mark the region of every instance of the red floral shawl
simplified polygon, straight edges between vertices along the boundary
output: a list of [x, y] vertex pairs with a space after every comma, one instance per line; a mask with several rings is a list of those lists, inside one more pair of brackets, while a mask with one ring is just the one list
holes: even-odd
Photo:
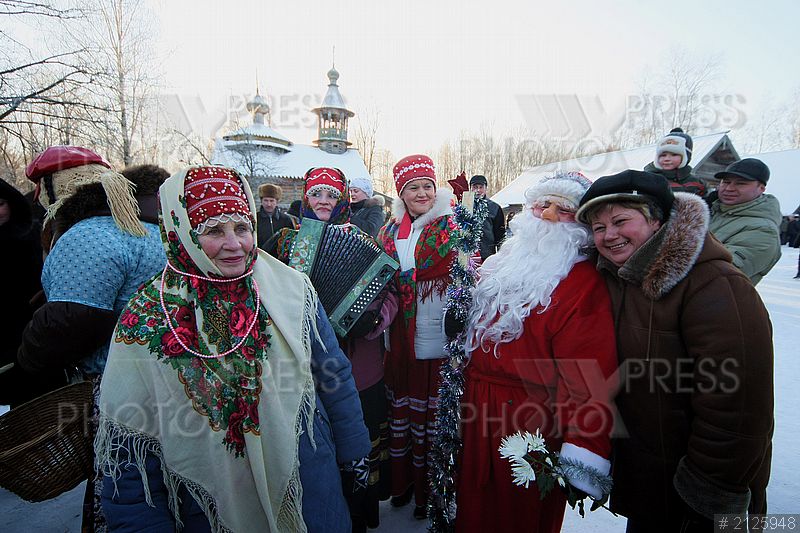
[[[435, 219], [425, 226], [416, 244], [414, 254], [416, 267], [396, 273], [395, 279], [400, 295], [400, 309], [404, 320], [395, 320], [392, 327], [391, 344], [391, 352], [411, 350], [413, 356], [416, 327], [416, 303], [418, 294], [425, 300], [435, 293], [440, 296], [444, 295], [450, 281], [450, 267], [456, 256], [455, 237], [458, 229], [451, 215], [445, 215]], [[385, 252], [399, 262], [399, 258], [394, 240], [399, 228], [397, 219], [393, 219], [379, 231], [378, 240]]]

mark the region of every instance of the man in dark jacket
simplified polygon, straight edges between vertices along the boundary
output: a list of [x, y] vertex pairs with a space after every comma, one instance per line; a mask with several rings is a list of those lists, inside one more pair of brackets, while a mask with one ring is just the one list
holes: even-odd
[[[503, 212], [500, 205], [487, 198], [488, 207], [488, 215], [484, 222], [480, 246], [480, 251], [481, 259], [484, 260], [496, 252], [505, 236], [505, 225]], [[487, 178], [482, 175], [474, 175], [470, 180], [470, 188], [475, 194], [476, 198], [481, 198], [486, 197], [488, 183]]]
[[281, 198], [282, 194], [282, 189], [276, 185], [267, 183], [259, 186], [258, 190], [260, 198], [261, 206], [257, 215], [257, 224], [258, 246], [263, 249], [266, 242], [271, 238], [273, 234], [283, 228], [295, 229], [296, 225], [291, 216], [283, 212], [277, 205]]
[[370, 178], [366, 176], [351, 179], [349, 183], [351, 216], [350, 222], [372, 237], [377, 237], [378, 232], [385, 222], [384, 204], [385, 204], [383, 197], [379, 196], [373, 196], [373, 187]]
[[[37, 392], [31, 390], [31, 384], [24, 383], [11, 370], [16, 360], [16, 353], [20, 343], [23, 329], [30, 319], [33, 311], [31, 300], [41, 290], [40, 277], [42, 266], [42, 254], [39, 242], [39, 229], [32, 217], [30, 206], [23, 195], [12, 185], [0, 178], [0, 248], [4, 257], [0, 262], [0, 277], [3, 281], [3, 304], [0, 308], [0, 404], [16, 405]], [[44, 386], [42, 393], [48, 389]]]

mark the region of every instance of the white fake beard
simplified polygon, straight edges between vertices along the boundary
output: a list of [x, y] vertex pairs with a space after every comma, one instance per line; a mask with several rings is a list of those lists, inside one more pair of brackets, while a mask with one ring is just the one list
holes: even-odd
[[554, 223], [534, 217], [530, 208], [526, 208], [511, 221], [512, 236], [503, 243], [499, 251], [485, 260], [479, 271], [480, 279], [473, 293], [473, 303], [470, 313], [466, 347], [468, 354], [480, 346], [485, 352], [492, 343], [495, 355], [500, 344], [510, 342], [519, 338], [523, 332], [525, 320], [535, 308], [538, 314], [544, 313], [550, 304], [552, 292], [569, 273], [574, 265], [585, 258], [584, 253], [592, 239], [588, 228], [576, 222], [562, 222]]

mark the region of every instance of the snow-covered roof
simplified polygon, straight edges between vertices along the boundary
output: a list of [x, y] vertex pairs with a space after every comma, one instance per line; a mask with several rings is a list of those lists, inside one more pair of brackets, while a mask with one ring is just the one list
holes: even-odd
[[767, 185], [766, 192], [778, 197], [783, 215], [792, 214], [800, 205], [800, 148], [780, 151], [749, 155], [745, 156], [755, 158], [764, 162], [770, 168], [770, 177]]
[[[558, 172], [579, 171], [591, 180], [607, 175], [614, 174], [626, 169], [642, 169], [655, 158], [656, 143], [632, 149], [610, 152], [537, 166], [527, 170], [501, 190], [492, 196], [493, 200], [502, 206], [524, 203], [524, 191], [545, 176], [549, 176]], [[726, 150], [731, 150], [735, 161], [738, 157], [725, 132], [693, 137], [694, 144], [691, 163], [697, 170], [706, 164], [716, 169], [725, 167], [710, 160], [717, 150], [724, 146]]]
[[245, 152], [240, 152], [230, 147], [229, 142], [217, 139], [212, 158], [212, 164], [226, 166], [235, 169], [244, 175], [254, 175], [298, 179], [302, 179], [309, 169], [315, 167], [332, 167], [340, 169], [348, 179], [359, 177], [365, 177], [369, 178], [369, 174], [359, 152], [355, 149], [349, 149], [341, 154], [331, 154], [315, 146], [292, 144], [289, 152], [278, 153], [279, 151], [250, 146]]
[[234, 139], [238, 137], [249, 138], [251, 143], [255, 143], [261, 141], [267, 141], [272, 140], [284, 145], [290, 145], [291, 143], [288, 138], [263, 123], [253, 123], [238, 129], [224, 136], [224, 140]]

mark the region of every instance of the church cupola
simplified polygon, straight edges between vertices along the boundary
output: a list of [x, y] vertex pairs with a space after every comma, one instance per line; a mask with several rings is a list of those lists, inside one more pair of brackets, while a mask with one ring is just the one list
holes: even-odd
[[333, 67], [327, 74], [329, 81], [328, 89], [321, 106], [312, 110], [318, 117], [318, 139], [313, 142], [323, 151], [333, 154], [343, 154], [351, 144], [348, 140], [348, 120], [354, 116], [354, 112], [347, 110], [337, 84], [339, 73]]
[[256, 96], [249, 102], [246, 105], [247, 110], [253, 115], [253, 124], [263, 124], [269, 126], [270, 124], [270, 108], [267, 100], [260, 95], [257, 87]]

